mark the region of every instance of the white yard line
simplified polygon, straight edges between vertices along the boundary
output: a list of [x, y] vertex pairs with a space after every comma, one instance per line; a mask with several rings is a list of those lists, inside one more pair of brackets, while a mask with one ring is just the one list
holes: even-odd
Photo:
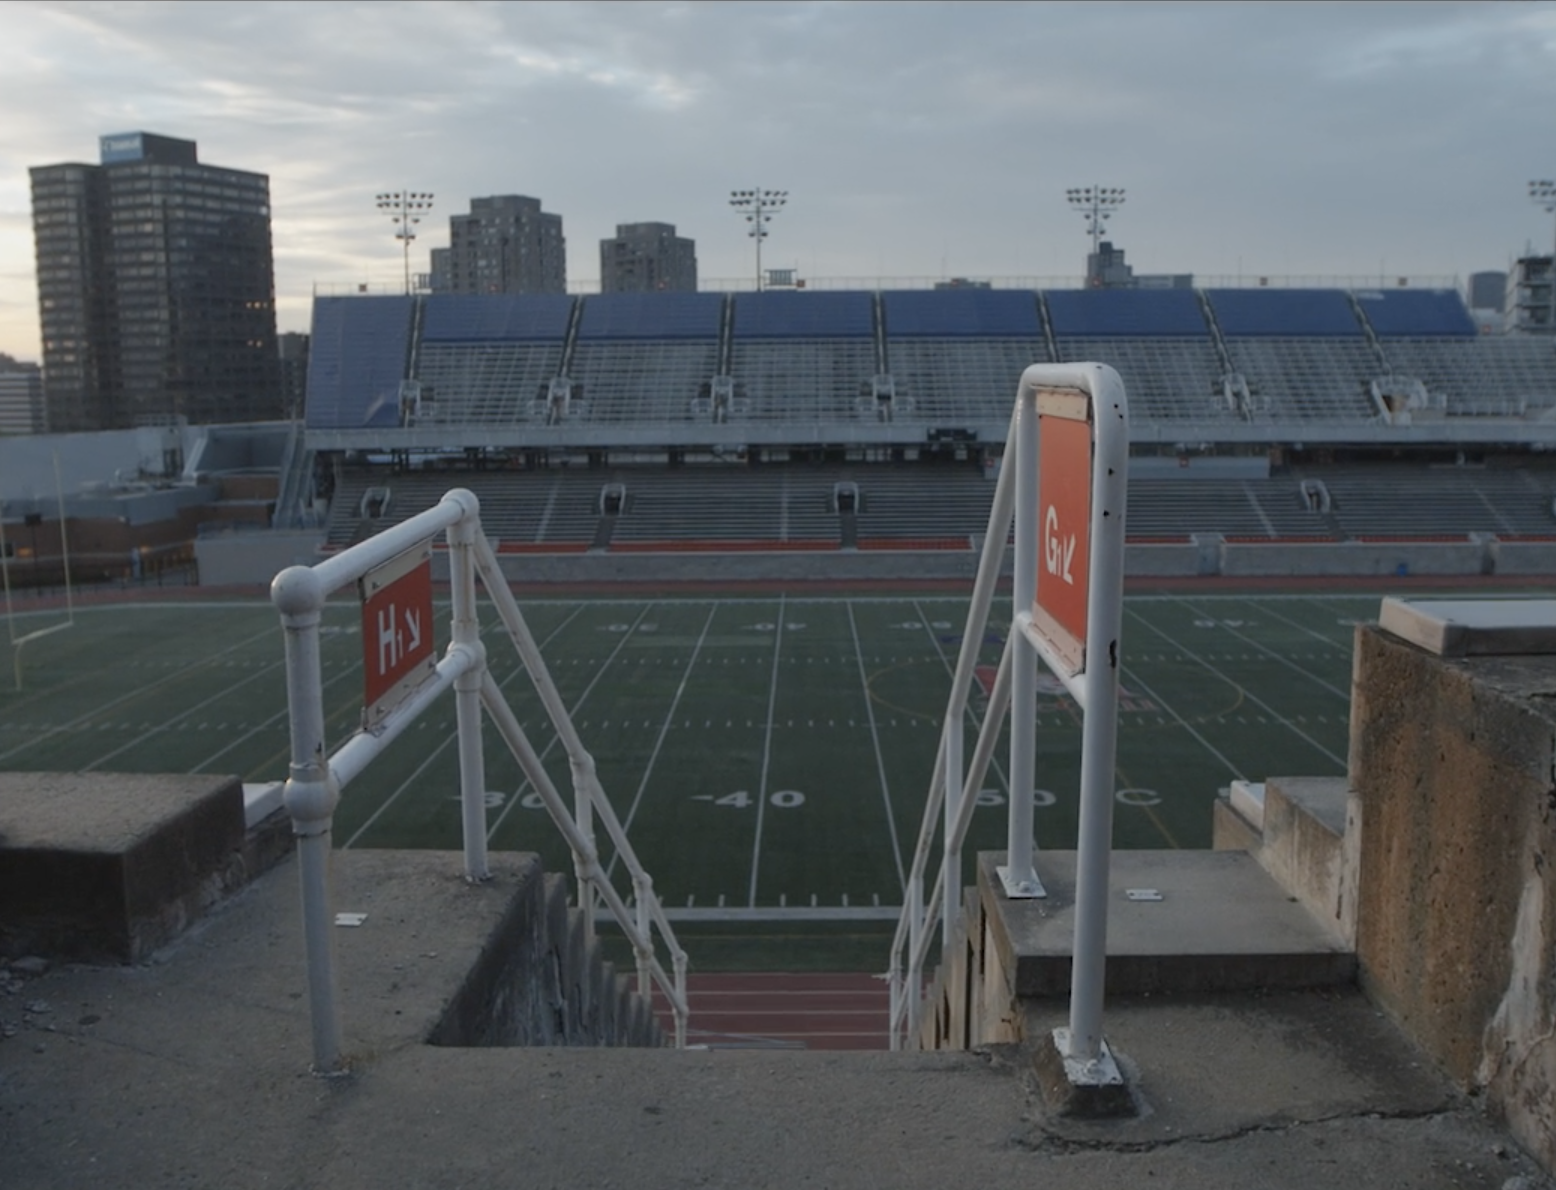
[[862, 648], [851, 603], [845, 600], [844, 605], [848, 618], [855, 648], [859, 675], [877, 766], [883, 804], [901, 889], [906, 889], [906, 877], [879, 737], [868, 679], [865, 669]]
[[17, 754], [26, 750], [59, 733], [70, 731], [118, 705], [185, 677], [207, 666], [213, 667], [222, 658], [276, 632], [275, 626], [271, 625], [259, 632], [199, 661], [123, 694], [66, 723], [49, 729], [0, 755], [0, 761], [4, 761]]
[[1138, 614], [1125, 608], [1127, 612], [1142, 624], [1171, 644], [1189, 658], [1212, 673], [1242, 694], [1244, 698], [1260, 707], [1270, 716], [1332, 761], [1344, 771], [1348, 762], [1314, 739], [1289, 719], [1275, 710], [1256, 695], [1231, 679], [1224, 673]]
[[[251, 730], [233, 740], [216, 752], [200, 761], [190, 769], [191, 773], [197, 774], [243, 743], [269, 729], [278, 722], [285, 721], [289, 714], [289, 708], [284, 705], [281, 710], [272, 715]], [[340, 672], [321, 683], [321, 692], [359, 671], [360, 661], [349, 665]]]
[[1333, 648], [1345, 649], [1351, 647], [1352, 642], [1348, 634], [1344, 639], [1338, 640], [1310, 628], [1286, 616], [1281, 615], [1272, 608], [1266, 608], [1260, 607], [1261, 612], [1274, 617]]
[[[355, 832], [342, 844], [342, 849], [350, 849], [383, 813], [408, 789], [412, 787], [420, 776], [457, 738], [457, 730], [450, 732], [426, 757]], [[547, 644], [584, 610], [584, 604], [578, 603], [574, 609], [541, 643], [542, 648]], [[518, 665], [499, 685], [504, 686], [525, 671], [523, 665]]]
[[1244, 779], [1243, 774], [1236, 765], [1188, 722], [1183, 716], [1152, 689], [1138, 674], [1133, 672], [1126, 666], [1120, 666], [1121, 675], [1127, 676], [1131, 685], [1141, 691], [1159, 707], [1163, 710], [1219, 761], [1224, 765], [1233, 778]]
[[[650, 779], [665, 739], [718, 609], [720, 603], [714, 602], [711, 606], [693, 651], [684, 670], [674, 696], [663, 721], [651, 753], [645, 765], [640, 782], [627, 813], [623, 820], [623, 829], [629, 833]], [[606, 868], [607, 879], [612, 874], [618, 856], [613, 854]]]
[[[652, 601], [644, 605], [616, 646], [601, 664], [585, 688], [567, 709], [568, 717], [573, 717], [587, 700], [622, 650], [633, 637], [639, 625], [650, 610], [656, 606], [657, 601]], [[528, 785], [527, 781], [521, 783], [512, 798], [508, 800], [495, 822], [488, 828], [487, 837], [491, 840], [513, 809], [521, 803], [523, 791]], [[553, 734], [552, 738], [540, 752], [540, 758], [543, 762], [560, 740], [560, 736]], [[542, 644], [542, 649], [560, 630], [560, 626]], [[509, 679], [526, 671], [519, 665]]]
[[92, 772], [100, 765], [122, 754], [171, 729], [177, 724], [188, 720], [199, 714], [206, 713], [223, 698], [283, 667], [285, 662], [283, 658], [246, 677], [225, 687], [212, 699], [173, 717], [126, 743], [100, 756], [77, 771]]
[[[1251, 637], [1229, 626], [1224, 622], [1219, 622], [1217, 626], [1283, 665], [1306, 678], [1349, 704], [1350, 692], [1337, 687], [1293, 662], [1278, 652], [1263, 645]], [[1182, 604], [1194, 614], [1202, 617], [1208, 614], [1186, 603]]]
[[774, 715], [779, 672], [779, 664], [786, 612], [786, 597], [781, 593], [775, 627], [775, 637], [763, 753], [757, 800], [757, 819], [753, 846], [748, 895], [748, 905], [754, 908], [759, 872], [760, 858], [769, 769], [771, 757]]

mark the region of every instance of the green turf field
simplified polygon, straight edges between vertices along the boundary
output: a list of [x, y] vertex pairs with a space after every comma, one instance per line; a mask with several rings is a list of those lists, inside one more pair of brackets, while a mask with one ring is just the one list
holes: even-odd
[[[903, 873], [911, 859], [966, 606], [960, 598], [902, 597], [595, 599], [530, 601], [522, 605], [615, 804], [667, 904], [692, 919], [755, 910], [868, 921], [900, 902]], [[1119, 847], [1207, 847], [1212, 799], [1233, 777], [1344, 772], [1353, 622], [1376, 615], [1379, 596], [1134, 596], [1126, 602], [1116, 838]], [[172, 602], [79, 610], [74, 627], [26, 646], [24, 691], [0, 690], [0, 767], [12, 769], [234, 772], [250, 783], [284, 778], [287, 749], [281, 633], [268, 603]], [[345, 793], [335, 826], [338, 846], [457, 848], [460, 844], [452, 702], [445, 699]], [[1046, 675], [1040, 681], [1037, 835], [1041, 847], [1073, 846], [1080, 718], [1073, 704]], [[565, 849], [493, 731], [486, 745], [492, 847], [539, 850], [556, 870], [568, 870]], [[353, 603], [329, 607], [323, 644], [329, 728], [338, 741], [355, 729], [361, 702], [361, 642]], [[567, 767], [510, 648], [495, 627], [488, 635], [492, 666], [560, 788], [567, 789]], [[997, 754], [971, 836], [971, 850], [1003, 847], [1007, 790], [1003, 754]], [[1009, 611], [997, 611], [982, 653], [991, 678]], [[59, 617], [45, 612], [17, 622], [19, 632]]]

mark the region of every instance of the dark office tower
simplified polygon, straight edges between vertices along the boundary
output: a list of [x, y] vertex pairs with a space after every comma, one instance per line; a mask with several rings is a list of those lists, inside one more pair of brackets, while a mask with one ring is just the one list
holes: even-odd
[[677, 236], [674, 224], [649, 222], [617, 225], [615, 239], [601, 240], [601, 291], [609, 292], [697, 291], [697, 269], [694, 240]]
[[101, 137], [101, 165], [63, 164], [31, 168], [45, 394], [51, 431], [93, 430], [163, 423], [181, 416], [195, 424], [269, 419], [281, 416], [280, 363], [277, 354], [268, 180], [265, 175], [201, 165], [193, 142], [138, 132]]
[[462, 293], [566, 293], [565, 243], [560, 215], [541, 211], [541, 201], [516, 194], [471, 199], [469, 213], [450, 216], [450, 248], [432, 250], [433, 287], [439, 291]]

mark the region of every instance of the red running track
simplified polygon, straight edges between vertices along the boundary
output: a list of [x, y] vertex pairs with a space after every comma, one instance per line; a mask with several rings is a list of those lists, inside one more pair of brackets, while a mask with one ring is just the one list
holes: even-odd
[[[867, 974], [841, 973], [692, 973], [688, 975], [689, 1024], [687, 1043], [715, 1048], [799, 1048], [833, 1050], [883, 1050], [888, 1048], [889, 988], [884, 977]], [[667, 1034], [673, 1035], [674, 1021], [662, 993], [655, 989], [654, 1008]]]

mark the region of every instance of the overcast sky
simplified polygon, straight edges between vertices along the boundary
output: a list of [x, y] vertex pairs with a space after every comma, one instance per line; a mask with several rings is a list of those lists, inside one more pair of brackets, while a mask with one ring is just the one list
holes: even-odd
[[306, 329], [314, 285], [398, 284], [402, 264], [390, 223], [373, 205], [379, 189], [432, 190], [437, 206], [412, 252], [418, 270], [472, 195], [527, 193], [563, 216], [571, 281], [598, 278], [598, 242], [620, 222], [667, 221], [695, 240], [704, 279], [751, 275], [752, 247], [727, 199], [733, 187], [786, 188], [790, 204], [773, 222], [763, 261], [810, 277], [1079, 276], [1089, 240], [1064, 191], [1092, 183], [1128, 190], [1109, 231], [1138, 271], [1216, 274], [1459, 275], [1502, 266], [1528, 244], [1549, 252], [1554, 222], [1526, 197], [1529, 179], [1556, 176], [1556, 4], [1196, 4], [312, 3], [8, 3], [0, 11], [5, 54], [0, 90], [0, 352], [39, 357], [28, 166], [97, 159], [99, 134], [142, 129], [198, 141], [201, 161], [270, 175], [280, 329]]

